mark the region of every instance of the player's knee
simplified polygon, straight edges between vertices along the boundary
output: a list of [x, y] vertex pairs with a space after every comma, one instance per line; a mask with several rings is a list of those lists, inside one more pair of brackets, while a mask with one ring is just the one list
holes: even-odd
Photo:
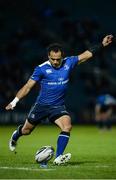
[[29, 129], [22, 129], [22, 133], [23, 135], [27, 135], [31, 134], [32, 131]]
[[72, 125], [70, 124], [66, 126], [65, 126], [63, 130], [67, 132], [70, 132], [72, 128]]
[[68, 127], [69, 131], [71, 131], [72, 127], [71, 123]]

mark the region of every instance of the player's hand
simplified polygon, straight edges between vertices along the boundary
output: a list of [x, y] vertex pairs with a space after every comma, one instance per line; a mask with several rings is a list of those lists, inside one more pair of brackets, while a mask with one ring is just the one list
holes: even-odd
[[10, 103], [4, 108], [7, 110], [13, 110], [15, 106], [14, 106]]
[[18, 97], [15, 97], [12, 102], [11, 102], [4, 108], [7, 110], [11, 110], [9, 109], [13, 110], [17, 103], [18, 103], [19, 99]]
[[110, 45], [108, 44], [112, 43], [113, 35], [108, 35], [103, 39], [102, 43], [104, 47]]

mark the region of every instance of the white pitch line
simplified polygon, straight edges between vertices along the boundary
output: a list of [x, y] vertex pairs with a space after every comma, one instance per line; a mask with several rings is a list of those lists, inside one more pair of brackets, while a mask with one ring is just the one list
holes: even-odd
[[[57, 169], [49, 169], [49, 168], [27, 168], [27, 167], [8, 167], [8, 166], [6, 166], [4, 167], [4, 166], [3, 167], [0, 167], [0, 169], [9, 169], [9, 170], [24, 170], [24, 171], [53, 171]], [[109, 168], [109, 166], [108, 165], [95, 165], [95, 166], [92, 166], [93, 168]], [[73, 168], [84, 168], [78, 165], [75, 166], [70, 166], [70, 167], [73, 167]], [[87, 166], [87, 167], [91, 167], [91, 166]], [[69, 167], [69, 166], [68, 166]], [[84, 167], [85, 167], [85, 166]]]
[[33, 169], [35, 168], [20, 167], [9, 167], [5, 166], [7, 167], [0, 167], [0, 169], [4, 169], [15, 170], [19, 170], [32, 171], [54, 171], [56, 169], [50, 169], [48, 168], [49, 169], [45, 168], [47, 169], [43, 168], [38, 169], [40, 168], [36, 169], [38, 168]]
[[109, 168], [109, 166], [107, 165], [97, 165], [94, 167], [99, 168]]
[[93, 166], [87, 165], [82, 166], [78, 165], [72, 166], [75, 168], [80, 168], [87, 167], [100, 168], [109, 168], [111, 166], [107, 165], [94, 165], [96, 166], [92, 165]]

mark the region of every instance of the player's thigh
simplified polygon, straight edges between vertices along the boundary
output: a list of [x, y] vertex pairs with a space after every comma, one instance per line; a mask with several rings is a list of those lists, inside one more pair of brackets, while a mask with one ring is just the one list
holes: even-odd
[[110, 117], [112, 114], [112, 109], [110, 108], [107, 112], [107, 116]]

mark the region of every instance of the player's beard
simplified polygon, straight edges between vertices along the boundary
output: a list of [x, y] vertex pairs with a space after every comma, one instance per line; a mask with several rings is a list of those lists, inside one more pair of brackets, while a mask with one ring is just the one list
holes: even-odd
[[59, 65], [52, 65], [53, 67], [57, 69], [61, 67], [63, 60], [64, 59], [62, 59]]
[[60, 68], [61, 64], [59, 65], [53, 65], [53, 67], [57, 69], [58, 68]]

